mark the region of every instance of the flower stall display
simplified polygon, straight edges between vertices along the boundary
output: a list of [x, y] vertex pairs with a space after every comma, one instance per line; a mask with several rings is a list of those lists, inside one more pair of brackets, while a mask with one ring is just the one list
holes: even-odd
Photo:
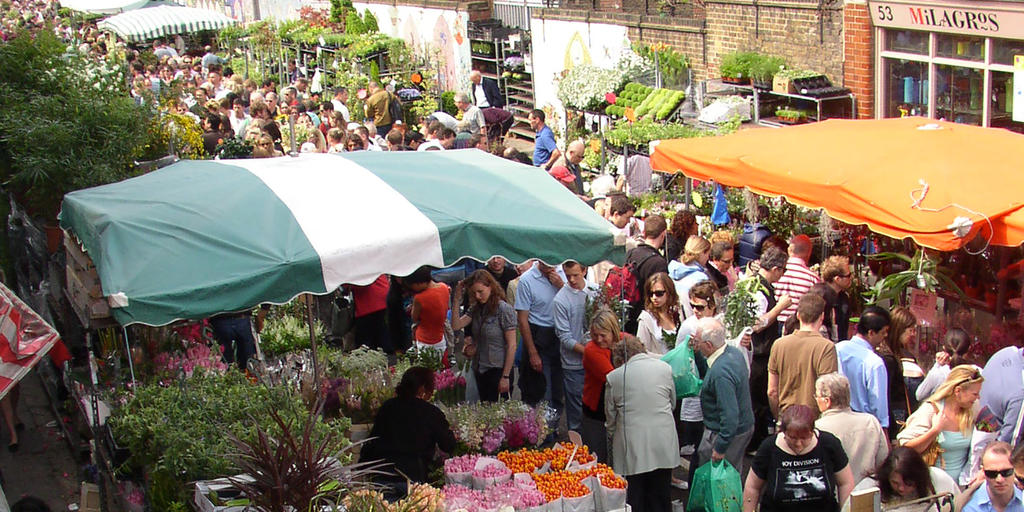
[[445, 413], [458, 442], [457, 452], [462, 453], [480, 453], [493, 454], [502, 448], [513, 449], [528, 446], [539, 446], [549, 433], [548, 417], [551, 413], [544, 403], [534, 408], [516, 400], [497, 403], [458, 404], [454, 406], [442, 407]]
[[526, 448], [514, 451], [502, 451], [494, 458], [477, 455], [466, 455], [449, 459], [445, 464], [445, 511], [491, 511], [510, 507], [514, 510], [530, 512], [552, 510], [583, 512], [624, 508], [626, 482], [607, 465], [598, 464], [586, 446], [556, 445], [551, 448], [540, 450]]
[[[291, 352], [307, 349], [311, 347], [309, 329], [307, 322], [295, 316], [286, 314], [279, 317], [272, 317], [267, 319], [266, 324], [260, 335], [260, 342], [263, 353], [268, 356], [279, 356]], [[326, 330], [323, 324], [318, 320], [313, 320], [317, 338], [322, 340]]]
[[153, 362], [156, 372], [173, 375], [177, 375], [179, 371], [188, 379], [197, 373], [202, 374], [212, 373], [223, 374], [228, 368], [222, 360], [222, 347], [218, 347], [217, 351], [212, 350], [209, 345], [202, 343], [190, 343], [189, 347], [183, 352], [161, 352], [154, 357]]

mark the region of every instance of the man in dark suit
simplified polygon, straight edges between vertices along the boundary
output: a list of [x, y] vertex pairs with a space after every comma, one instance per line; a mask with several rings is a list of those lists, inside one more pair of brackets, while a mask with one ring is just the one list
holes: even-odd
[[505, 103], [504, 97], [500, 92], [497, 81], [491, 78], [484, 78], [479, 70], [473, 70], [470, 74], [471, 87], [470, 91], [473, 104], [481, 108], [492, 107], [499, 108], [504, 107]]

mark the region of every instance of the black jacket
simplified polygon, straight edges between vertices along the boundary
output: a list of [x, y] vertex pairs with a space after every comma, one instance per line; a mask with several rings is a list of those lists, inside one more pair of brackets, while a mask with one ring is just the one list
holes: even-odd
[[[501, 93], [497, 81], [488, 77], [482, 77], [481, 82], [485, 95], [490, 107], [494, 107], [499, 108], [504, 107], [505, 103], [504, 97]], [[476, 86], [471, 84], [470, 93], [473, 104], [477, 104], [476, 91]]]
[[383, 469], [387, 471], [399, 470], [415, 482], [426, 482], [436, 447], [449, 454], [455, 449], [456, 440], [444, 415], [436, 406], [418, 398], [406, 399], [396, 397], [387, 401], [381, 406], [370, 434], [371, 440], [364, 445], [361, 451], [360, 461], [382, 460], [393, 465]]

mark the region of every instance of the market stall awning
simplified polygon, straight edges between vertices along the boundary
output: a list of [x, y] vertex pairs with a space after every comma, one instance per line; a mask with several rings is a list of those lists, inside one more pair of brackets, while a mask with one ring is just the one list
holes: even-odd
[[97, 14], [115, 14], [133, 10], [142, 7], [151, 1], [149, 0], [60, 0], [60, 6], [76, 11]]
[[604, 260], [623, 261], [625, 248], [615, 243], [610, 224], [543, 171], [474, 150], [428, 152], [371, 152], [225, 161], [183, 161], [141, 177], [65, 195], [60, 225], [77, 236], [97, 267], [104, 295], [125, 305], [111, 309], [117, 322], [156, 325], [251, 307], [262, 302], [283, 303], [304, 292], [326, 293], [345, 283], [368, 284], [381, 274], [407, 275], [422, 265], [447, 266], [466, 256], [483, 261], [497, 254], [517, 263], [534, 257], [553, 263], [574, 259], [589, 265]]
[[59, 334], [13, 292], [0, 282], [0, 400], [4, 397], [18, 381], [26, 375], [49, 351], [59, 339]]
[[220, 29], [235, 24], [234, 20], [221, 13], [205, 9], [180, 6], [161, 5], [141, 9], [137, 9], [112, 16], [96, 24], [99, 29], [112, 32], [129, 42], [136, 43], [173, 35]]
[[[919, 118], [871, 120], [834, 120], [780, 129], [752, 129], [721, 137], [660, 141], [652, 156], [652, 168], [667, 172], [680, 172], [698, 180], [714, 180], [726, 186], [745, 187], [760, 195], [781, 196], [798, 205], [823, 209], [832, 217], [855, 226], [865, 224], [873, 231], [899, 239], [910, 237], [923, 246], [944, 250], [956, 249], [978, 234], [993, 244], [1015, 246], [1024, 242], [1024, 173], [1020, 172], [1024, 156], [1024, 136], [1006, 130], [970, 126]], [[954, 226], [964, 227], [959, 237]]]

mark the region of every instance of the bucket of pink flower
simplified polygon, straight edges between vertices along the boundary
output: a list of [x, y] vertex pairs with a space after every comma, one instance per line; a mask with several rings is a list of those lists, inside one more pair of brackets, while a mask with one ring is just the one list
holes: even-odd
[[436, 401], [448, 405], [455, 405], [465, 401], [467, 381], [462, 370], [454, 369], [449, 367], [435, 372], [434, 375], [435, 393], [434, 397]]

